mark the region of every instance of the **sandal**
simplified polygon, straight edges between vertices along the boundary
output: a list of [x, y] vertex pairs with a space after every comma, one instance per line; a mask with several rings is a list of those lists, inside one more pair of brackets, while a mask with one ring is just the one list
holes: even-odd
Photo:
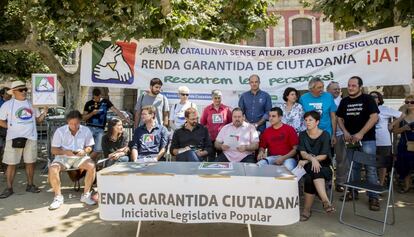
[[302, 222], [306, 221], [310, 218], [312, 213], [310, 211], [308, 215], [305, 215], [303, 212], [300, 216], [300, 221]]
[[406, 188], [408, 189], [402, 187], [402, 189], [401, 187], [398, 191], [398, 193], [402, 194], [406, 193], [410, 191], [410, 188]]
[[8, 198], [8, 197], [14, 193], [12, 188], [6, 188], [0, 195], [0, 199]]
[[330, 204], [329, 201], [325, 201], [324, 203], [323, 201], [323, 207], [326, 213], [332, 213], [335, 211], [335, 207], [334, 209], [333, 205]]

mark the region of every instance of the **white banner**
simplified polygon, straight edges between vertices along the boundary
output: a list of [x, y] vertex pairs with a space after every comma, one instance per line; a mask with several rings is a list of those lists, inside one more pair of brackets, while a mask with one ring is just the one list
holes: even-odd
[[[99, 212], [101, 219], [111, 221], [124, 221], [157, 220], [181, 223], [233, 223], [267, 225], [286, 225], [298, 222], [299, 218], [299, 207], [298, 186], [296, 178], [276, 178], [279, 171], [269, 166], [268, 169], [261, 169], [257, 176], [229, 176], [224, 174], [229, 170], [220, 170], [215, 174], [200, 174], [200, 172], [212, 172], [197, 169], [198, 164], [192, 166], [185, 162], [177, 164], [172, 163], [160, 163], [156, 165], [167, 166], [171, 164], [175, 167], [164, 173], [155, 173], [148, 168], [138, 169], [131, 167], [139, 164], [123, 164], [98, 172], [98, 183], [100, 194]], [[241, 169], [243, 174], [242, 164], [235, 163], [234, 170]], [[174, 170], [179, 172], [186, 170], [191, 174], [175, 174]], [[274, 174], [266, 177], [266, 172]], [[130, 167], [125, 169], [125, 165]], [[260, 169], [256, 165], [255, 169]]]
[[160, 50], [161, 39], [143, 39], [139, 41], [123, 42], [117, 42], [113, 46], [109, 41], [104, 41], [85, 45], [82, 49], [81, 86], [100, 86], [130, 88], [148, 88], [150, 80], [155, 77], [159, 78], [165, 83], [163, 89], [175, 91], [180, 85], [187, 85], [190, 89], [208, 91], [215, 89], [234, 91], [249, 90], [248, 77], [253, 74], [258, 74], [261, 79], [261, 88], [270, 92], [281, 91], [290, 86], [299, 89], [307, 89], [308, 82], [311, 78], [318, 77], [327, 82], [334, 80], [339, 81], [342, 87], [346, 86], [348, 80], [351, 76], [358, 75], [363, 79], [366, 86], [410, 84], [412, 76], [411, 33], [410, 27], [403, 28], [398, 26], [370, 32], [345, 39], [327, 43], [292, 47], [283, 47], [279, 48], [242, 46], [195, 40], [182, 40], [180, 48], [176, 50], [169, 47]]

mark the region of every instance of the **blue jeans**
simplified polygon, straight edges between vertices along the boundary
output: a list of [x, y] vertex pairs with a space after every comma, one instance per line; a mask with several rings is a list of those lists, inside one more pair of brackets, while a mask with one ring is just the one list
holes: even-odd
[[104, 129], [96, 127], [90, 126], [88, 126], [88, 127], [92, 133], [94, 140], [95, 143], [93, 147], [93, 151], [96, 152], [102, 152], [102, 138], [104, 134]]
[[[275, 165], [276, 161], [277, 160], [281, 157], [279, 156], [270, 156], [263, 159], [258, 162], [257, 163], [258, 166], [269, 165]], [[297, 161], [293, 158], [289, 158], [285, 160], [284, 159], [283, 165], [290, 171], [294, 169], [297, 165]]]
[[[366, 174], [366, 178], [369, 183], [374, 184], [379, 184], [378, 179], [377, 172], [377, 168], [372, 166], [365, 166]], [[376, 155], [376, 143], [375, 139], [370, 141], [361, 141], [362, 143], [362, 152], [364, 152], [368, 154]], [[357, 163], [355, 163], [354, 162], [352, 174], [353, 172], [352, 180], [361, 180], [361, 164]], [[371, 198], [378, 199], [378, 194], [370, 192], [368, 192], [368, 196], [371, 200]]]

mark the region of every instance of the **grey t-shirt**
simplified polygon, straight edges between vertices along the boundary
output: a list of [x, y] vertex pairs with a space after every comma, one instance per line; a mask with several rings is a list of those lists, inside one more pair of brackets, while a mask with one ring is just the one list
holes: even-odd
[[[156, 108], [156, 119], [158, 123], [159, 124], [163, 124], [163, 112], [167, 112], [169, 111], [169, 107], [168, 100], [164, 95], [160, 94], [154, 97], [147, 94], [142, 94], [144, 95], [139, 96], [134, 110], [140, 112], [143, 106], [152, 105]], [[143, 123], [141, 120], [139, 125], [140, 127]]]

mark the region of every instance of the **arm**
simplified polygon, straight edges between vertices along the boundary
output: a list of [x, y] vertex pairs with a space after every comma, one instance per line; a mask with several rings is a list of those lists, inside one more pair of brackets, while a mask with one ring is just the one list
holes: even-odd
[[218, 150], [226, 151], [227, 150], [230, 148], [228, 145], [224, 145], [224, 142], [222, 141], [220, 141], [216, 139], [215, 143], [214, 144], [215, 148]]
[[137, 149], [133, 148], [132, 147], [131, 153], [131, 157], [130, 157], [132, 162], [135, 162], [136, 161], [138, 157], [138, 153]]
[[345, 141], [350, 142], [352, 138], [350, 134], [347, 130], [344, 125], [344, 121], [343, 118], [339, 117], [337, 117], [337, 123], [339, 127], [340, 127], [344, 134], [344, 137]]
[[0, 120], [0, 126], [4, 128], [8, 128], [8, 126], [6, 120]]
[[137, 128], [140, 122], [140, 111], [136, 110], [138, 111], [135, 111], [134, 118], [134, 128]]
[[48, 108], [49, 107], [45, 107], [43, 112], [39, 115], [40, 116], [36, 118], [36, 122], [39, 124], [43, 122], [47, 114]]
[[358, 141], [362, 140], [363, 136], [377, 123], [378, 119], [378, 113], [373, 113], [371, 114], [369, 119], [361, 130], [357, 133], [353, 135], [353, 138], [354, 142], [358, 142]]
[[169, 119], [168, 121], [169, 115], [169, 111], [163, 111], [163, 125], [168, 128], [169, 126]]
[[62, 149], [63, 148], [56, 147], [52, 147], [51, 152], [54, 155], [59, 155], [76, 156], [74, 155], [80, 156], [84, 156], [88, 154], [92, 151], [92, 147], [86, 147], [79, 152], [75, 154], [71, 151]]
[[93, 116], [95, 115], [100, 111], [96, 109], [94, 110], [93, 111], [89, 113], [86, 111], [85, 110], [82, 117], [83, 121], [87, 121], [88, 120]]
[[406, 131], [410, 131], [411, 129], [409, 125], [408, 124], [404, 124], [406, 125], [400, 127], [400, 123], [403, 119], [403, 117], [401, 117], [399, 118], [393, 122], [394, 125], [392, 131], [393, 132], [397, 134], [400, 134]]
[[336, 113], [334, 112], [330, 112], [331, 122], [332, 127], [332, 131], [331, 142], [333, 146], [336, 142], [336, 134], [337, 122]]
[[296, 152], [297, 146], [293, 146], [292, 150], [290, 151], [286, 154], [282, 156], [279, 156], [279, 159], [275, 162], [278, 162], [275, 164], [279, 165], [282, 165], [283, 163], [286, 159], [294, 157], [296, 154]]
[[114, 112], [120, 117], [122, 121], [126, 121], [127, 123], [131, 123], [130, 119], [128, 119], [114, 106], [113, 105], [110, 109]]

